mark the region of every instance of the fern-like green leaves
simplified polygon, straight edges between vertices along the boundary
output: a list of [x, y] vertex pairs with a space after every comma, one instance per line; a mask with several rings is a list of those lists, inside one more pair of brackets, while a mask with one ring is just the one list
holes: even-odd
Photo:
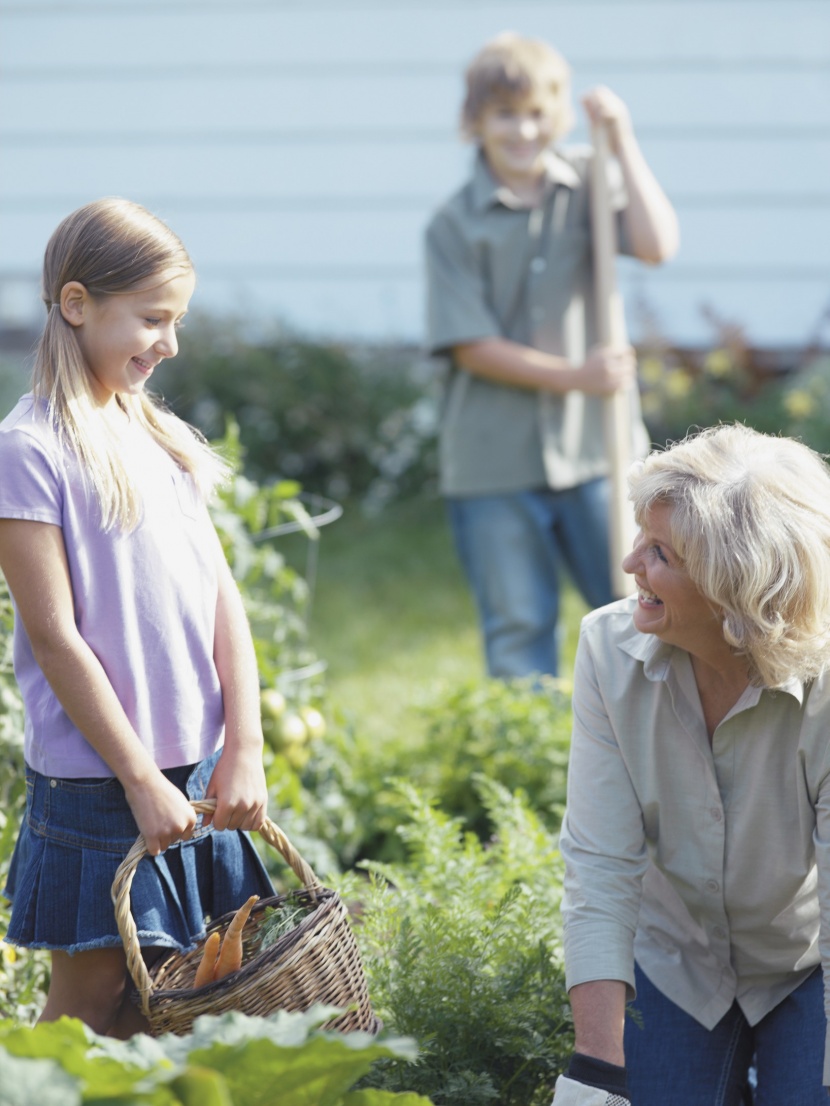
[[487, 843], [461, 828], [461, 819], [448, 816], [405, 783], [398, 786], [407, 817], [399, 829], [408, 853], [405, 863], [365, 863], [372, 877], [359, 932], [374, 1004], [389, 1029], [417, 1038], [422, 1053], [414, 1066], [391, 1059], [378, 1062], [368, 1079], [371, 1084], [389, 1090], [413, 1090], [430, 1097], [439, 1106], [475, 1106], [486, 1103], [529, 1106], [549, 1102], [554, 1079], [565, 1065], [572, 1046], [572, 1030], [563, 977], [558, 909], [561, 887], [561, 863], [554, 838], [520, 796], [514, 796], [494, 780], [478, 776], [474, 785], [496, 831]]

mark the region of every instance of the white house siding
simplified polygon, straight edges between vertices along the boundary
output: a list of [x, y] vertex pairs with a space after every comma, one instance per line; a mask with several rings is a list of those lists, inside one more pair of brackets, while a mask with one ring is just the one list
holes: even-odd
[[[313, 335], [418, 341], [422, 328], [421, 234], [431, 209], [463, 179], [471, 152], [456, 137], [463, 65], [486, 39], [506, 28], [547, 38], [571, 60], [577, 93], [602, 80], [628, 101], [646, 154], [678, 208], [684, 241], [678, 259], [660, 270], [621, 264], [631, 331], [641, 337], [649, 314], [669, 340], [698, 346], [713, 339], [703, 308], [744, 326], [753, 343], [772, 346], [801, 345], [816, 336], [830, 297], [830, 0], [573, 0], [507, 3], [302, 0], [27, 0], [0, 4], [0, 324], [38, 317], [37, 276], [44, 243], [61, 216], [89, 199], [114, 193], [137, 199], [166, 219], [187, 243], [199, 271], [198, 307], [270, 321], [279, 320]], [[587, 139], [582, 121], [572, 139]]]

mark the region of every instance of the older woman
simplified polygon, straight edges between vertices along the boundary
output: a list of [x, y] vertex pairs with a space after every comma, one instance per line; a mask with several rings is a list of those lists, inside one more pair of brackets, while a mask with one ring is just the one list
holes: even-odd
[[[623, 565], [636, 584], [636, 596], [591, 613], [583, 622], [574, 680], [574, 725], [566, 816], [560, 841], [567, 871], [563, 904], [566, 968], [576, 1034], [576, 1054], [556, 1088], [555, 1106], [631, 1103], [635, 1106], [728, 1106], [743, 1102], [754, 1057], [756, 1106], [826, 1106], [830, 1064], [820, 964], [830, 969], [830, 519], [830, 473], [819, 456], [793, 440], [766, 436], [738, 425], [715, 428], [650, 456], [634, 468], [630, 486], [640, 532]], [[631, 1000], [637, 1016], [626, 1018], [626, 1003]]]

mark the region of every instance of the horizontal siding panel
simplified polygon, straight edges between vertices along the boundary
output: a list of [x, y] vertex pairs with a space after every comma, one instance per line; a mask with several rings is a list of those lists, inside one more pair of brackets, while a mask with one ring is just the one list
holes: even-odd
[[[255, 212], [233, 211], [206, 214], [193, 210], [184, 198], [156, 210], [186, 242], [197, 266], [230, 267], [242, 275], [247, 267], [307, 271], [341, 271], [345, 280], [353, 270], [382, 270], [417, 269], [421, 263], [421, 242], [425, 220], [419, 212], [356, 211], [345, 217], [340, 212]], [[662, 272], [689, 266], [715, 274], [720, 270], [742, 272], [751, 283], [754, 273], [778, 268], [786, 272], [814, 271], [827, 273], [830, 292], [830, 258], [826, 247], [830, 237], [830, 208], [794, 209], [784, 218], [775, 218], [761, 208], [688, 212], [682, 219], [682, 247], [678, 257]], [[32, 243], [38, 243], [38, 259], [51, 231], [65, 212], [46, 209], [12, 216], [0, 210], [0, 237], [4, 241], [3, 266], [32, 272]]]
[[[186, 83], [160, 78], [145, 82], [129, 81], [119, 85], [105, 78], [76, 84], [70, 80], [40, 82], [35, 96], [28, 85], [13, 82], [6, 89], [0, 141], [55, 133], [57, 121], [70, 134], [94, 130], [112, 143], [128, 145], [133, 135], [178, 137], [183, 130], [209, 138], [212, 132], [234, 131], [237, 141], [249, 132], [263, 132], [263, 128], [302, 136], [306, 132], [339, 130], [352, 140], [359, 140], [361, 133], [383, 130], [405, 134], [430, 129], [453, 132], [462, 94], [458, 78], [439, 74], [403, 75], [350, 73], [331, 76], [280, 76], [277, 62], [272, 76], [239, 77], [231, 86], [203, 75]], [[704, 78], [695, 73], [626, 74], [614, 81], [614, 89], [626, 100], [638, 127], [680, 131], [705, 128], [754, 131], [797, 125], [798, 129], [825, 128], [830, 136], [830, 69], [800, 73], [711, 73]], [[93, 114], [82, 111], [57, 120], [54, 106], [77, 99], [96, 105]], [[582, 90], [608, 78], [600, 72], [589, 72], [576, 86]]]
[[[228, 151], [208, 143], [140, 152], [128, 147], [74, 146], [72, 158], [58, 155], [53, 148], [29, 147], [6, 151], [6, 172], [0, 175], [0, 204], [19, 212], [52, 199], [55, 208], [68, 210], [98, 195], [131, 195], [152, 208], [170, 198], [185, 197], [193, 204], [243, 207], [247, 203], [317, 209], [328, 204], [334, 210], [347, 210], [355, 202], [430, 210], [464, 180], [472, 156], [469, 148], [451, 137], [444, 141], [355, 142], [346, 149], [324, 142], [299, 145], [241, 142]], [[830, 201], [830, 140], [793, 140], [773, 153], [769, 141], [756, 140], [737, 143], [673, 139], [646, 141], [643, 148], [659, 180], [679, 205], [695, 200], [709, 205], [742, 203], [755, 197], [773, 206], [786, 206], [812, 196]]]
[[[674, 57], [760, 58], [783, 54], [807, 59], [826, 56], [826, 11], [822, 0], [700, 2], [692, 0], [586, 2], [532, 3], [311, 4], [300, 6], [235, 4], [230, 0], [223, 4], [83, 4], [45, 5], [40, 16], [34, 4], [6, 6], [4, 18], [4, 57], [17, 68], [42, 65], [47, 55], [82, 69], [115, 56], [126, 65], [177, 64], [185, 57], [222, 65], [232, 56], [256, 64], [288, 57], [295, 63], [317, 64], [339, 60], [347, 53], [361, 61], [462, 63], [486, 39], [506, 27], [550, 39], [569, 57], [584, 55], [589, 48], [595, 56]], [[71, 57], [61, 48], [72, 40]]]

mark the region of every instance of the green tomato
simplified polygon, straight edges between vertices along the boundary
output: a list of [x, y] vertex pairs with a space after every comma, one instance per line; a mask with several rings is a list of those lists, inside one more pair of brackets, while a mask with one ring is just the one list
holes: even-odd
[[300, 709], [299, 713], [307, 729], [308, 733], [310, 739], [317, 739], [323, 737], [326, 732], [326, 722], [324, 717], [319, 710], [313, 707], [307, 706]]
[[271, 719], [275, 719], [279, 718], [284, 714], [286, 707], [286, 700], [284, 695], [280, 691], [275, 688], [266, 688], [261, 691], [261, 711], [263, 718], [267, 717]]
[[290, 744], [285, 749], [283, 754], [288, 762], [295, 771], [299, 772], [305, 767], [310, 757], [310, 750], [305, 746], [298, 744]]
[[280, 732], [284, 748], [292, 746], [302, 746], [308, 741], [309, 733], [307, 726], [298, 713], [288, 713], [283, 716], [280, 725]]

